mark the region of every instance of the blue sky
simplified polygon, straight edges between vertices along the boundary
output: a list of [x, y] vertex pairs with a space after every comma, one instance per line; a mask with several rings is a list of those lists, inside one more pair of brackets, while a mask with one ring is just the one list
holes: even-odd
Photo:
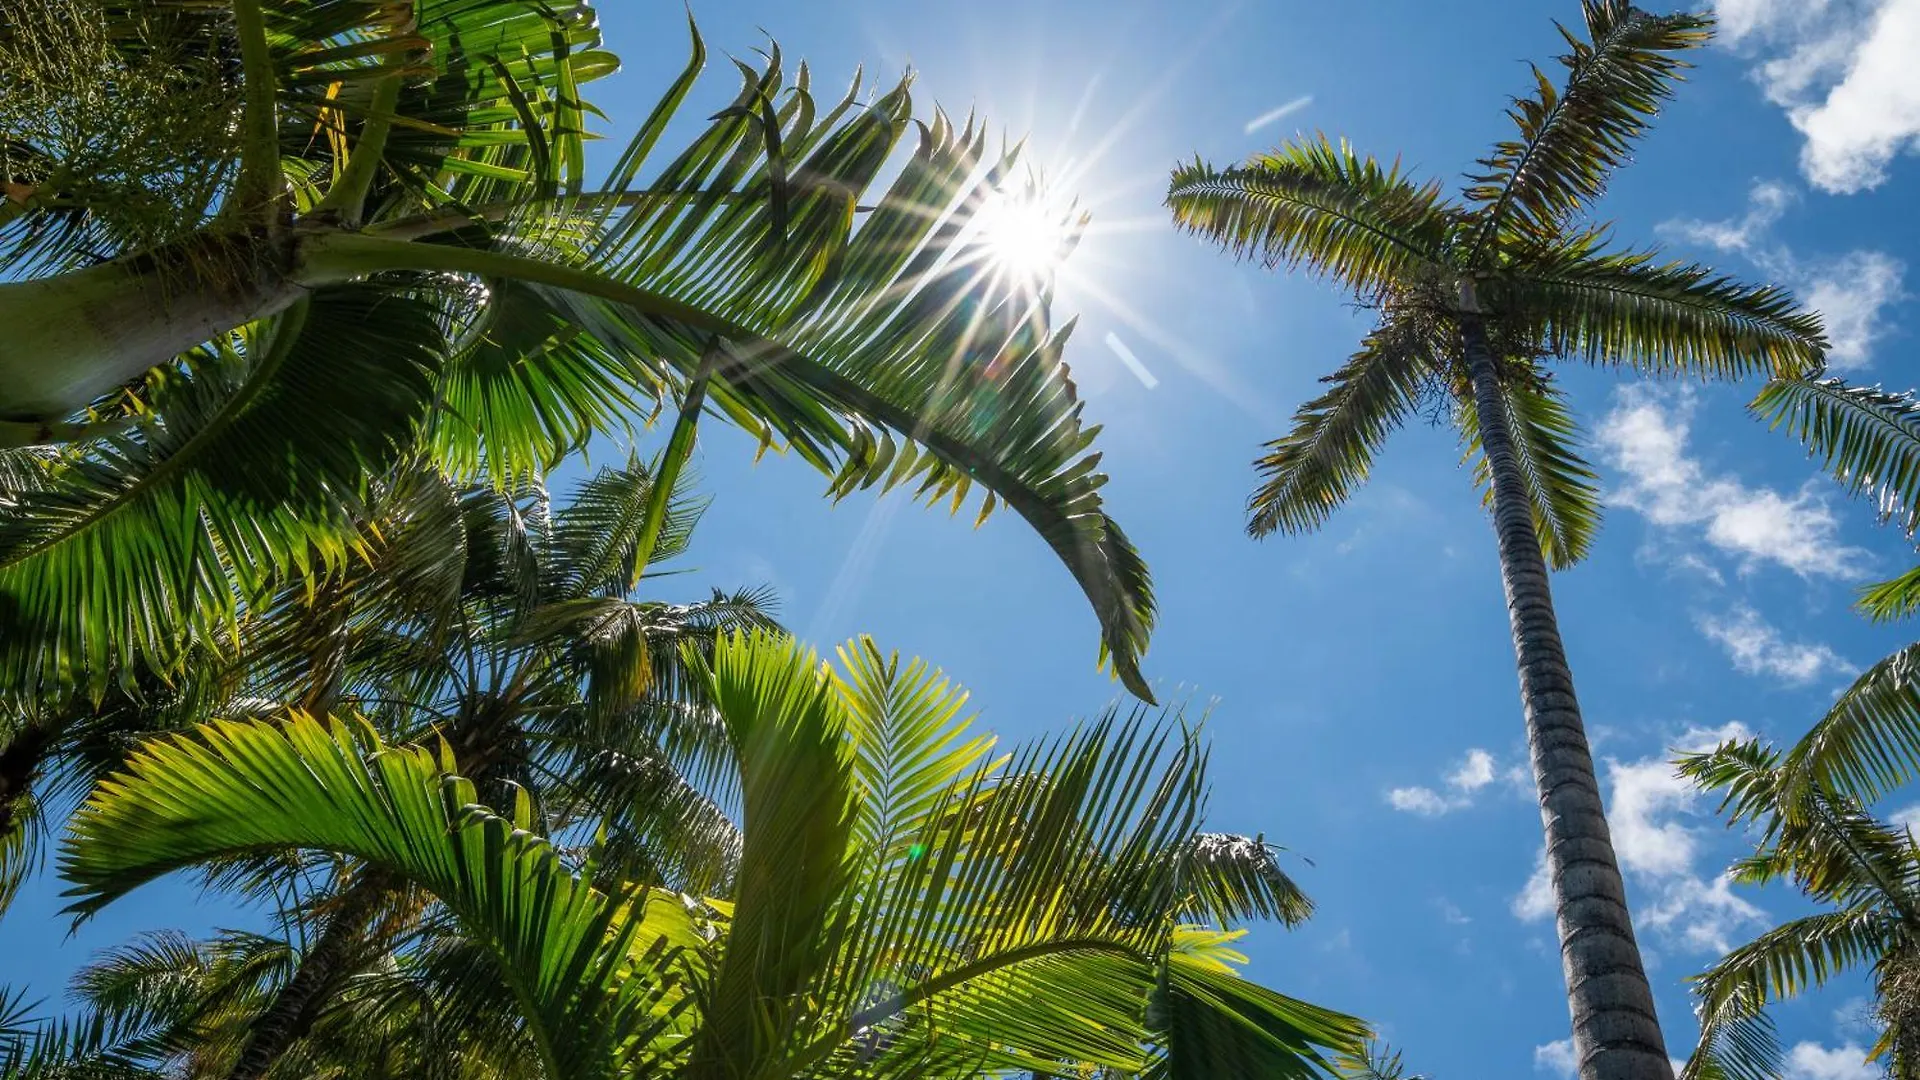
[[[1252, 542], [1242, 530], [1251, 459], [1366, 328], [1330, 287], [1232, 262], [1169, 229], [1161, 203], [1169, 166], [1196, 153], [1223, 163], [1301, 131], [1324, 130], [1451, 183], [1509, 127], [1501, 109], [1560, 44], [1549, 18], [1578, 19], [1577, 4], [1356, 3], [992, 0], [940, 5], [862, 0], [694, 0], [716, 62], [688, 116], [733, 92], [719, 52], [746, 55], [770, 33], [827, 86], [864, 64], [870, 76], [919, 69], [916, 98], [1029, 137], [1035, 161], [1073, 186], [1096, 219], [1065, 286], [1061, 309], [1082, 314], [1067, 356], [1103, 435], [1112, 509], [1146, 553], [1157, 580], [1162, 622], [1145, 667], [1170, 697], [1211, 713], [1215, 827], [1266, 834], [1302, 856], [1295, 868], [1321, 910], [1301, 931], [1258, 930], [1249, 940], [1255, 978], [1367, 1017], [1435, 1078], [1560, 1076], [1567, 1020], [1551, 926], [1528, 898], [1540, 848], [1492, 538], [1450, 431], [1416, 422], [1393, 441], [1368, 489], [1316, 536]], [[1867, 626], [1847, 609], [1859, 583], [1904, 569], [1912, 549], [1820, 478], [1793, 445], [1743, 416], [1749, 386], [1648, 385], [1576, 368], [1562, 375], [1591, 430], [1611, 510], [1594, 558], [1556, 581], [1559, 606], [1672, 1052], [1683, 1057], [1694, 1035], [1682, 981], [1732, 943], [1798, 908], [1790, 895], [1729, 890], [1718, 875], [1739, 846], [1671, 777], [1668, 752], [1735, 729], [1793, 738], [1858, 669], [1911, 639], [1911, 628]], [[1627, 236], [1791, 286], [1828, 311], [1839, 365], [1857, 380], [1911, 386], [1917, 224], [1920, 0], [1725, 0], [1723, 34], [1601, 208]], [[1118, 690], [1094, 669], [1095, 623], [1064, 571], [1010, 514], [980, 528], [895, 498], [824, 502], [819, 478], [795, 461], [752, 463], [742, 439], [710, 433], [699, 466], [713, 496], [689, 583], [776, 585], [790, 626], [824, 647], [860, 631], [937, 662], [972, 690], [984, 723], [1017, 738], [1099, 711]], [[198, 929], [233, 918], [177, 886], [157, 885], [63, 942], [46, 882], [0, 923], [8, 972], [47, 990], [88, 951], [160, 922]], [[602, 16], [625, 70], [593, 95], [619, 130], [629, 130], [685, 58], [678, 4], [613, 2]], [[1865, 1080], [1857, 985], [1779, 1011], [1801, 1080]]]

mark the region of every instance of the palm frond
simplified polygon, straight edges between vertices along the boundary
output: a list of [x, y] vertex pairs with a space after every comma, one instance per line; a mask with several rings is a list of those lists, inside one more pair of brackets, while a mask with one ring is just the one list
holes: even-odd
[[[647, 358], [651, 370], [624, 376], [652, 386], [679, 387], [712, 364], [711, 407], [770, 442], [778, 440], [832, 475], [830, 493], [914, 484], [917, 496], [959, 508], [976, 485], [1029, 521], [1073, 572], [1101, 620], [1106, 658], [1135, 694], [1151, 693], [1136, 667], [1154, 618], [1150, 579], [1130, 542], [1102, 508], [1091, 435], [1061, 355], [1067, 332], [1051, 325], [1045, 291], [1004, 286], [970, 227], [979, 207], [995, 196], [1012, 159], [985, 163], [985, 134], [937, 115], [929, 125], [915, 125], [905, 83], [863, 108], [850, 97], [818, 117], [803, 83], [787, 87], [773, 59], [762, 72], [746, 68], [740, 97], [644, 190], [686, 196], [623, 202], [658, 131], [650, 119], [602, 190], [590, 198], [533, 204], [501, 221], [415, 243], [369, 234], [323, 236], [307, 247], [307, 272], [322, 280], [381, 269], [443, 271], [526, 282], [562, 323], [594, 337], [617, 356]], [[911, 129], [920, 143], [856, 229], [855, 205], [880, 179], [899, 141]], [[785, 93], [777, 138], [754, 106]]]
[[1249, 501], [1249, 533], [1260, 537], [1277, 530], [1295, 533], [1316, 528], [1367, 479], [1376, 449], [1416, 405], [1426, 383], [1433, 375], [1437, 356], [1434, 326], [1420, 319], [1409, 317], [1390, 321], [1370, 334], [1361, 349], [1325, 380], [1330, 389], [1299, 407], [1293, 418], [1293, 429], [1285, 436], [1266, 445], [1267, 452], [1254, 463], [1264, 481]]
[[1568, 70], [1562, 89], [1536, 66], [1532, 70], [1536, 87], [1530, 96], [1516, 99], [1508, 113], [1520, 137], [1500, 142], [1481, 164], [1485, 171], [1471, 176], [1466, 198], [1476, 204], [1473, 247], [1477, 256], [1495, 237], [1504, 234], [1522, 242], [1552, 239], [1569, 219], [1602, 194], [1611, 171], [1628, 161], [1635, 143], [1668, 97], [1686, 64], [1675, 54], [1705, 45], [1711, 34], [1712, 18], [1691, 12], [1658, 15], [1636, 8], [1627, 0], [1583, 0], [1586, 41], [1562, 26], [1558, 28], [1570, 51], [1556, 59]]
[[1888, 580], [1871, 584], [1863, 587], [1855, 607], [1874, 621], [1888, 621], [1907, 618], [1920, 609], [1920, 567], [1916, 567]]
[[[1583, 437], [1562, 393], [1550, 383], [1503, 382], [1500, 388], [1509, 424], [1509, 433], [1545, 558], [1554, 569], [1565, 569], [1586, 558], [1602, 518], [1596, 474], [1578, 451]], [[1474, 481], [1483, 491], [1483, 505], [1491, 508], [1493, 498], [1490, 468], [1480, 448], [1478, 411], [1464, 405], [1456, 411], [1468, 457], [1474, 461]]]
[[[512, 983], [544, 1063], [555, 1075], [608, 1076], [619, 1046], [659, 1029], [649, 1012], [659, 1005], [660, 980], [627, 977], [636, 961], [664, 978], [667, 951], [700, 943], [681, 900], [650, 891], [613, 899], [566, 871], [546, 842], [528, 834], [524, 800], [513, 818], [502, 818], [475, 806], [472, 784], [446, 777], [448, 763], [423, 750], [384, 747], [368, 732], [297, 716], [285, 724], [221, 722], [143, 746], [123, 774], [98, 787], [70, 824], [71, 841], [59, 863], [77, 914], [84, 917], [131, 888], [173, 869], [220, 856], [271, 847], [309, 847], [347, 854], [405, 877], [433, 893], [498, 958], [501, 977]], [[215, 815], [204, 810], [211, 800], [224, 808]]]
[[1840, 379], [1801, 378], [1769, 382], [1749, 406], [1754, 415], [1795, 438], [1853, 495], [1872, 498], [1884, 518], [1895, 521], [1911, 537], [1920, 526], [1920, 404], [1911, 395], [1848, 385]]
[[1718, 1008], [1701, 1010], [1699, 1040], [1677, 1080], [1780, 1080], [1784, 1058], [1771, 1017], [1744, 994], [1731, 994]]
[[1603, 233], [1585, 233], [1560, 242], [1554, 250], [1530, 258], [1523, 274], [1496, 278], [1485, 291], [1494, 312], [1534, 327], [1551, 352], [1600, 364], [1621, 364], [1656, 375], [1733, 379], [1756, 373], [1775, 378], [1797, 378], [1820, 372], [1828, 344], [1818, 314], [1800, 310], [1790, 294], [1778, 287], [1747, 285], [1698, 265], [1658, 261], [1653, 252], [1602, 252]]
[[9, 641], [34, 645], [0, 653], [14, 687], [80, 681], [96, 688], [151, 668], [169, 669], [191, 643], [221, 644], [241, 606], [279, 575], [342, 562], [353, 548], [349, 509], [359, 500], [365, 475], [394, 460], [426, 406], [440, 339], [429, 305], [379, 286], [349, 285], [316, 290], [303, 318], [287, 315], [252, 333], [246, 356], [227, 350], [205, 357], [190, 375], [161, 370], [149, 381], [161, 413], [133, 435], [115, 437], [79, 450], [56, 470], [48, 487], [22, 495], [0, 531], [0, 604], [15, 627]]
[[1167, 200], [1178, 225], [1240, 257], [1257, 257], [1270, 266], [1306, 266], [1362, 296], [1372, 297], [1402, 283], [1448, 269], [1445, 247], [1455, 224], [1454, 214], [1442, 204], [1438, 183], [1415, 186], [1396, 166], [1388, 167], [1322, 137], [1253, 156], [1245, 165], [1219, 170], [1197, 160], [1174, 170]]
[[1711, 1018], [1734, 1002], [1734, 1008], [1754, 1010], [1825, 984], [1843, 971], [1874, 963], [1887, 946], [1890, 930], [1884, 914], [1870, 910], [1824, 912], [1783, 923], [1738, 947], [1692, 980], [1705, 1015]]
[[1910, 645], [1889, 655], [1860, 675], [1788, 753], [1781, 767], [1789, 783], [1814, 785], [1867, 804], [1910, 781], [1920, 763], [1920, 645]]
[[1291, 928], [1310, 918], [1315, 905], [1278, 863], [1279, 848], [1266, 843], [1263, 838], [1201, 831], [1193, 836], [1182, 853], [1181, 886], [1190, 898], [1182, 914], [1229, 926], [1253, 919], [1278, 920]]

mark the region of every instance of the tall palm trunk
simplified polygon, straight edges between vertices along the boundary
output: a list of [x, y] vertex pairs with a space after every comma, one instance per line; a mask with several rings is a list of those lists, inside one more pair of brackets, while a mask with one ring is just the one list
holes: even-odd
[[[1580, 1080], [1672, 1080], [1673, 1074], [1633, 931], [1590, 752], [1554, 612], [1548, 574], [1498, 384], [1495, 363], [1477, 314], [1463, 316], [1462, 333], [1482, 445], [1492, 476], [1494, 522], [1516, 656], [1529, 749], [1539, 797]], [[1471, 287], [1462, 288], [1463, 310], [1475, 312]]]

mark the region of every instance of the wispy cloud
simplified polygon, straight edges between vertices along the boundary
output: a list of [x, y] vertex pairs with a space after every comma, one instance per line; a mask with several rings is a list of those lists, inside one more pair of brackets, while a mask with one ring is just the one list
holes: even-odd
[[[1609, 827], [1622, 872], [1632, 878], [1642, 900], [1636, 919], [1643, 929], [1688, 952], [1726, 952], [1738, 930], [1765, 925], [1765, 914], [1732, 890], [1726, 876], [1704, 876], [1700, 870], [1702, 828], [1688, 823], [1698, 801], [1698, 792], [1675, 772], [1670, 753], [1663, 753], [1629, 762], [1605, 760]], [[1513, 913], [1524, 921], [1545, 920], [1553, 915], [1551, 882], [1543, 855], [1531, 877], [1512, 902]], [[1737, 723], [1714, 729], [1690, 729], [1673, 742], [1676, 750], [1700, 750], [1752, 734]]]
[[1602, 419], [1597, 441], [1613, 466], [1626, 478], [1625, 486], [1611, 494], [1614, 504], [1636, 510], [1657, 526], [1673, 530], [1697, 531], [1711, 546], [1740, 559], [1746, 568], [1771, 562], [1806, 577], [1853, 579], [1862, 576], [1868, 553], [1838, 542], [1839, 521], [1827, 501], [1827, 486], [1815, 478], [1791, 495], [1766, 487], [1749, 487], [1733, 476], [1714, 476], [1688, 452], [1689, 422], [1694, 400], [1690, 394], [1659, 393], [1644, 387], [1629, 387], [1617, 393], [1615, 407]]
[[1913, 42], [1920, 39], [1920, 0], [1715, 0], [1722, 41], [1754, 59], [1753, 75], [1771, 101], [1783, 108], [1804, 139], [1800, 160], [1801, 173], [1815, 186], [1838, 194], [1874, 188], [1886, 180], [1894, 158], [1920, 150], [1920, 64], [1914, 64]]
[[1305, 94], [1288, 101], [1246, 122], [1244, 126], [1244, 133], [1249, 135], [1309, 106], [1314, 100], [1313, 95]]
[[1390, 789], [1385, 798], [1394, 809], [1424, 816], [1439, 816], [1471, 806], [1479, 792], [1503, 778], [1510, 783], [1525, 783], [1525, 771], [1517, 766], [1501, 767], [1493, 755], [1484, 749], [1472, 748], [1457, 766], [1443, 777], [1443, 790], [1419, 785]]
[[1806, 306], [1822, 314], [1830, 345], [1827, 358], [1830, 369], [1841, 371], [1869, 366], [1874, 345], [1888, 331], [1884, 311], [1904, 297], [1904, 263], [1887, 253], [1860, 249], [1837, 256], [1810, 259], [1799, 256], [1772, 236], [1772, 227], [1798, 198], [1798, 192], [1783, 182], [1762, 179], [1750, 189], [1748, 208], [1741, 217], [1718, 220], [1679, 219], [1663, 223], [1661, 232], [1684, 241], [1742, 255], [1770, 277], [1795, 289]]
[[1787, 641], [1777, 629], [1750, 607], [1738, 605], [1726, 614], [1701, 616], [1696, 623], [1706, 636], [1723, 647], [1737, 670], [1747, 674], [1769, 676], [1791, 685], [1803, 686], [1829, 673], [1851, 675], [1859, 670], [1825, 644]]

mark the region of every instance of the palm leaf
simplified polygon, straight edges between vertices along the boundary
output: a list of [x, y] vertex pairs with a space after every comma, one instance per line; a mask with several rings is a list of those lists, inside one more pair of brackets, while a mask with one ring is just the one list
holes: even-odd
[[[1565, 569], [1584, 559], [1600, 526], [1601, 509], [1595, 471], [1578, 453], [1582, 435], [1562, 393], [1551, 384], [1508, 380], [1500, 385], [1511, 440], [1545, 558], [1554, 569]], [[1480, 449], [1477, 409], [1462, 406], [1456, 413], [1468, 455], [1474, 462], [1473, 480], [1483, 491], [1483, 505], [1492, 508], [1491, 471]]]
[[612, 899], [566, 871], [549, 845], [525, 832], [524, 808], [511, 820], [475, 808], [470, 783], [444, 779], [447, 763], [424, 750], [383, 747], [367, 733], [297, 715], [286, 724], [217, 722], [186, 736], [151, 742], [133, 758], [124, 774], [100, 786], [75, 816], [60, 864], [76, 914], [87, 916], [123, 893], [170, 870], [219, 856], [274, 847], [312, 847], [347, 854], [406, 877], [433, 893], [498, 959], [551, 1075], [608, 1076], [619, 1048], [659, 1026], [649, 1019], [660, 982], [626, 976], [636, 962], [666, 975], [664, 949], [693, 945], [699, 940], [680, 900], [653, 892]]
[[1697, 1045], [1677, 1080], [1779, 1080], [1784, 1058], [1771, 1017], [1742, 994], [1733, 994], [1712, 1011], [1704, 1010], [1700, 1020], [1701, 1030]]
[[1323, 137], [1254, 156], [1245, 165], [1218, 171], [1199, 161], [1175, 169], [1167, 200], [1177, 224], [1241, 257], [1258, 257], [1269, 265], [1307, 266], [1361, 295], [1372, 296], [1429, 273], [1447, 270], [1445, 247], [1454, 224], [1454, 216], [1441, 202], [1437, 183], [1416, 187], [1395, 167], [1387, 168]]
[[1595, 363], [1622, 364], [1656, 375], [1737, 378], [1756, 373], [1778, 378], [1795, 378], [1820, 371], [1828, 345], [1817, 314], [1800, 311], [1789, 293], [1774, 286], [1749, 286], [1697, 265], [1657, 261], [1653, 252], [1602, 252], [1603, 233], [1585, 233], [1560, 242], [1554, 250], [1531, 257], [1524, 274], [1496, 278], [1485, 292], [1496, 312], [1508, 312], [1537, 326], [1538, 335], [1554, 353]]
[[1567, 69], [1565, 87], [1558, 89], [1539, 67], [1532, 68], [1536, 88], [1531, 96], [1516, 99], [1508, 114], [1519, 130], [1519, 138], [1498, 143], [1465, 193], [1477, 205], [1474, 248], [1477, 254], [1498, 234], [1522, 242], [1554, 238], [1567, 220], [1602, 194], [1610, 172], [1628, 161], [1635, 143], [1668, 97], [1686, 64], [1673, 54], [1705, 45], [1711, 34], [1712, 18], [1690, 12], [1659, 16], [1636, 8], [1627, 0], [1582, 0], [1587, 41], [1558, 26], [1570, 51], [1556, 59]]
[[1782, 767], [1793, 782], [1813, 784], [1867, 804], [1907, 783], [1920, 760], [1920, 644], [1898, 650], [1863, 672], [1789, 752]]
[[1848, 385], [1841, 380], [1804, 378], [1769, 382], [1749, 406], [1754, 415], [1795, 438], [1853, 495], [1873, 498], [1885, 518], [1896, 521], [1909, 536], [1920, 527], [1920, 405], [1910, 395]]
[[354, 544], [348, 513], [358, 500], [364, 475], [392, 462], [426, 407], [440, 340], [430, 304], [377, 286], [349, 285], [315, 291], [303, 317], [284, 316], [253, 332], [246, 357], [229, 351], [204, 358], [189, 377], [163, 370], [150, 381], [161, 414], [134, 433], [84, 447], [63, 463], [46, 487], [23, 495], [0, 529], [0, 593], [17, 647], [0, 657], [14, 687], [74, 680], [98, 687], [150, 668], [168, 669], [194, 641], [219, 644], [242, 606], [280, 573], [344, 561]]
[[1249, 501], [1249, 533], [1260, 537], [1277, 530], [1299, 532], [1318, 527], [1366, 481], [1377, 448], [1415, 406], [1427, 382], [1433, 376], [1438, 355], [1433, 326], [1423, 320], [1410, 317], [1390, 321], [1370, 334], [1360, 350], [1324, 381], [1331, 385], [1326, 392], [1298, 407], [1289, 434], [1267, 445], [1267, 452], [1255, 464], [1264, 481]]
[[1890, 929], [1883, 914], [1872, 910], [1824, 912], [1783, 923], [1735, 949], [1694, 979], [1695, 991], [1708, 1017], [1714, 1016], [1734, 1002], [1737, 1008], [1759, 1009], [1770, 1003], [1825, 984], [1842, 971], [1874, 963], [1887, 946]]

